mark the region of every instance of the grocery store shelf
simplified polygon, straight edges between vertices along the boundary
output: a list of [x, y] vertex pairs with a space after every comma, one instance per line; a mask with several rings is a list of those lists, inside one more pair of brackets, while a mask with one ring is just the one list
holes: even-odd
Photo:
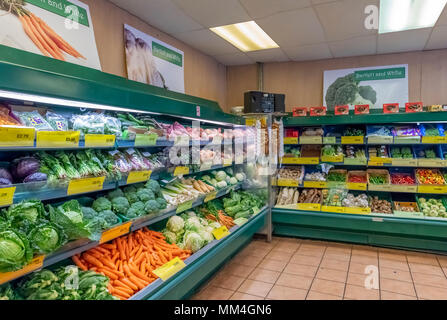
[[407, 248], [447, 253], [447, 221], [390, 217], [383, 215], [363, 215], [332, 213], [326, 213], [273, 208], [272, 213], [274, 228], [274, 234], [282, 236], [289, 236], [320, 239], [374, 245], [388, 247]]
[[129, 299], [132, 300], [175, 300], [186, 299], [203, 283], [214, 274], [218, 268], [240, 250], [265, 223], [267, 209], [265, 206], [260, 213], [251, 218], [246, 224], [232, 228], [229, 235], [219, 241], [215, 240], [194, 254], [185, 261], [186, 267], [166, 281], [158, 279]]

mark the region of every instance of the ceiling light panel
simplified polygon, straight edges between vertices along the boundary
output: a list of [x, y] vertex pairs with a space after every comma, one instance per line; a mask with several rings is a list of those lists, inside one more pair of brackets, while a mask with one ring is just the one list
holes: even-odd
[[435, 25], [447, 2], [447, 0], [380, 0], [380, 13], [379, 34], [416, 29], [432, 27]]
[[245, 52], [255, 51], [276, 48], [280, 47], [253, 21], [248, 22], [240, 23], [229, 25], [212, 28], [209, 29], [229, 42], [242, 51]]

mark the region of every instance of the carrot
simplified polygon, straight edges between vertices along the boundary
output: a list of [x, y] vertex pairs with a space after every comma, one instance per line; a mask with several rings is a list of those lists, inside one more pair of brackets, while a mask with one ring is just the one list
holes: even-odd
[[42, 38], [53, 51], [56, 55], [56, 58], [65, 61], [65, 60], [59, 47], [55, 44], [53, 40], [49, 38], [47, 34], [42, 29], [35, 16], [31, 15], [29, 15], [30, 21], [33, 25]]
[[122, 292], [124, 292], [130, 295], [131, 296], [133, 295], [134, 291], [130, 289], [126, 288], [128, 287], [115, 286], [114, 288], [115, 292], [116, 293], [120, 294], [120, 290]]
[[121, 300], [128, 300], [128, 298], [126, 298], [117, 294], [114, 294], [112, 295], [120, 299]]
[[119, 277], [115, 274], [106, 270], [103, 268], [99, 269], [98, 270], [98, 271], [103, 273], [106, 276], [113, 280], [117, 280], [118, 278]]
[[25, 14], [23, 16], [29, 27], [31, 31], [32, 32], [33, 32], [35, 36], [48, 53], [54, 58], [59, 59], [57, 54], [54, 51], [47, 43], [43, 38], [42, 36], [35, 27], [28, 16]]
[[128, 278], [131, 282], [135, 284], [138, 288], [140, 290], [144, 289], [146, 286], [146, 284], [141, 280], [134, 276], [129, 275]]
[[102, 257], [98, 259], [99, 261], [103, 263], [103, 265], [108, 267], [112, 269], [112, 270], [117, 268], [116, 267], [113, 262], [106, 257]]
[[138, 286], [131, 281], [130, 280], [130, 279], [125, 277], [120, 279], [119, 280], [119, 281], [126, 285], [135, 291], [137, 291], [138, 290]]
[[150, 279], [145, 275], [138, 270], [138, 269], [131, 265], [129, 265], [129, 271], [134, 275], [140, 279], [147, 281], [150, 281]]
[[100, 268], [104, 267], [103, 263], [93, 256], [88, 254], [89, 253], [84, 253], [83, 256], [84, 259], [91, 264], [95, 266]]
[[73, 262], [82, 270], [85, 271], [89, 270], [88, 269], [86, 265], [80, 261], [79, 257], [75, 255], [75, 256], [72, 257]]
[[[125, 283], [119, 279], [118, 280], [114, 280], [113, 282], [114, 286], [122, 287], [126, 288], [131, 291], [133, 292], [138, 289], [134, 289]], [[134, 287], [137, 288], [135, 285]]]
[[141, 263], [140, 268], [140, 272], [145, 275], [146, 275], [146, 263], [142, 262], [144, 263]]
[[114, 274], [119, 277], [124, 277], [124, 273], [117, 270], [114, 270], [109, 268], [105, 266], [104, 267], [100, 269], [105, 270], [109, 272]]
[[118, 295], [123, 297], [130, 298], [131, 294], [128, 293], [115, 287], [113, 289], [113, 294], [118, 294]]
[[48, 52], [39, 41], [28, 24], [28, 23], [24, 18], [23, 16], [19, 16], [19, 20], [21, 21], [25, 32], [33, 42], [39, 49], [44, 55], [50, 57], [50, 55]]
[[116, 244], [112, 243], [108, 243], [110, 244], [104, 244], [99, 247], [101, 247], [105, 249], [112, 250], [116, 250], [117, 248]]
[[119, 256], [119, 252], [117, 252], [112, 256], [111, 261], [114, 263], [116, 263], [116, 259], [117, 260]]
[[125, 252], [123, 248], [123, 246], [121, 242], [121, 240], [122, 239], [118, 238], [116, 240], [118, 250], [119, 250], [120, 255], [120, 259], [122, 260], [126, 260], [126, 257]]

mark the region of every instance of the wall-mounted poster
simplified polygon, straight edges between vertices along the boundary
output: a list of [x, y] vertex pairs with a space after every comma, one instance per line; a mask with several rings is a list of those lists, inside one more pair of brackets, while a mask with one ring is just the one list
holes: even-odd
[[0, 44], [11, 47], [65, 61], [101, 70], [100, 62], [95, 40], [92, 22], [88, 6], [81, 2], [76, 0], [0, 0]]
[[126, 24], [124, 27], [124, 33], [126, 56], [128, 79], [156, 86], [181, 93], [185, 93], [184, 84], [184, 53], [177, 49]]
[[370, 105], [370, 109], [382, 109], [383, 104], [392, 103], [399, 103], [402, 108], [409, 100], [408, 77], [408, 65], [394, 65], [390, 66], [371, 67], [324, 71], [323, 103], [329, 108], [327, 109], [333, 111], [337, 105], [349, 105], [351, 110], [356, 105]]

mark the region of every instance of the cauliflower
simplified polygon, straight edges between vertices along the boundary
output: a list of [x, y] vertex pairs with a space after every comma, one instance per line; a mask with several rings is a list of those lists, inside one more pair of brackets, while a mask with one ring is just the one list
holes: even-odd
[[130, 208], [130, 205], [128, 201], [125, 197], [119, 197], [112, 199], [112, 208], [115, 213], [126, 215], [127, 210]]
[[112, 209], [112, 204], [108, 199], [104, 197], [100, 197], [93, 202], [92, 207], [95, 211], [99, 212]]
[[177, 216], [173, 216], [169, 218], [166, 226], [168, 230], [174, 233], [176, 233], [182, 230], [183, 230], [185, 224], [183, 219], [181, 217]]

